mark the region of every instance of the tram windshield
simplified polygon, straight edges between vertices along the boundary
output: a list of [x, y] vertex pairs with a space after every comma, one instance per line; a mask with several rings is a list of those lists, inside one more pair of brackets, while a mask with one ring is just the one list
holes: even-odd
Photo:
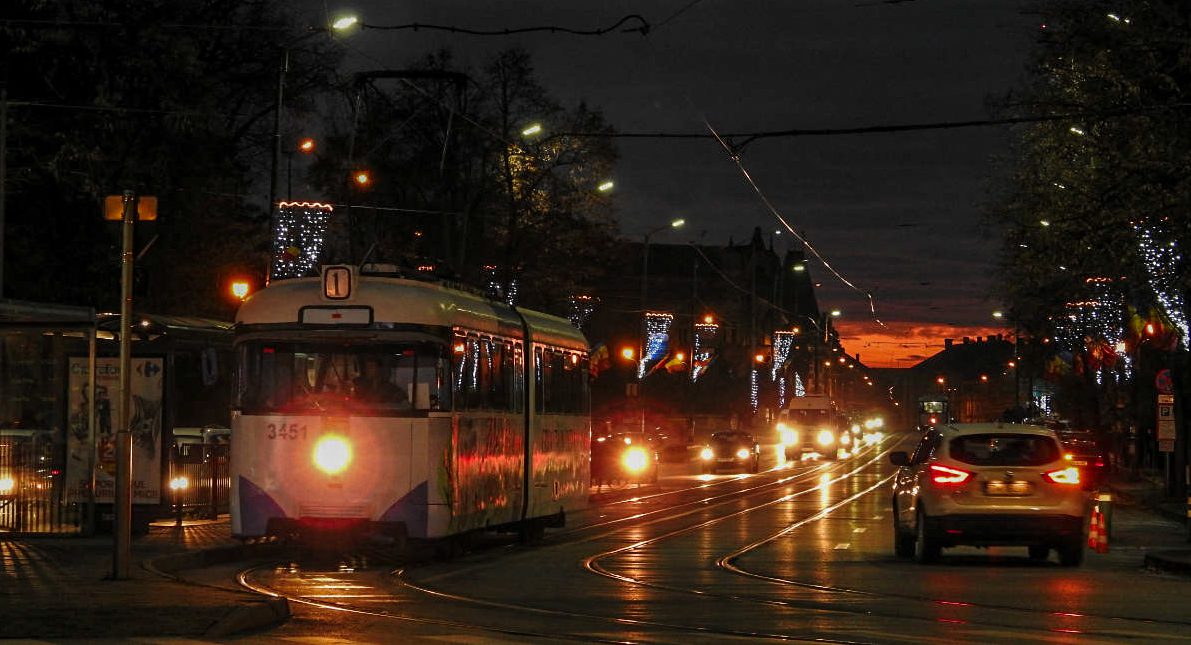
[[241, 410], [260, 412], [316, 412], [327, 411], [349, 414], [384, 416], [409, 412], [450, 409], [450, 369], [445, 344], [429, 342], [351, 344], [340, 342], [290, 342], [257, 341], [240, 344], [238, 351], [238, 378], [234, 405]]

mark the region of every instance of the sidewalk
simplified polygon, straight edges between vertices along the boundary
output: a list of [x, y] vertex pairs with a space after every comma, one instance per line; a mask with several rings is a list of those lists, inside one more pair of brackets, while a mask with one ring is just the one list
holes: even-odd
[[1124, 512], [1128, 517], [1128, 521], [1114, 523], [1110, 544], [1135, 547], [1144, 551], [1144, 566], [1151, 570], [1187, 575], [1191, 575], [1191, 549], [1186, 522], [1186, 508], [1183, 501], [1166, 497], [1162, 483], [1145, 477], [1135, 479], [1115, 477], [1107, 481], [1107, 487], [1113, 496], [1114, 513]]
[[130, 580], [111, 581], [113, 550], [111, 536], [90, 537], [26, 537], [10, 539], [0, 535], [0, 638], [126, 638], [152, 636], [196, 637], [226, 635], [231, 627], [243, 627], [245, 613], [258, 613], [266, 603], [256, 596], [228, 589], [194, 585], [174, 580], [161, 574], [206, 563], [212, 554], [225, 553], [230, 555], [241, 548], [232, 540], [227, 519], [214, 521], [192, 521], [181, 527], [154, 525], [146, 536], [133, 539]]

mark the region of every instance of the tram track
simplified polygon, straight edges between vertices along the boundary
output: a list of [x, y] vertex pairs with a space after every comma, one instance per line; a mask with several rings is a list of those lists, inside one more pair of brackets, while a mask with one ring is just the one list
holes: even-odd
[[[727, 637], [765, 639], [787, 642], [807, 641], [848, 643], [854, 641], [824, 638], [814, 634], [790, 634], [750, 630], [720, 629], [703, 626], [553, 609], [449, 593], [409, 581], [400, 569], [392, 572], [400, 587], [428, 597], [524, 614], [547, 615], [574, 620], [592, 621], [607, 625], [693, 634], [711, 637]], [[769, 493], [778, 488], [821, 477], [827, 471], [856, 465], [850, 462], [825, 462], [820, 465], [756, 485], [698, 498], [675, 505], [600, 522], [553, 534], [547, 543], [581, 543], [612, 535], [624, 529], [623, 524], [630, 523], [637, 527], [678, 520], [695, 513], [705, 513], [729, 504], [738, 504], [743, 499]], [[277, 562], [247, 568], [237, 574], [237, 580], [242, 587], [259, 594], [286, 598], [292, 602], [325, 609], [446, 627], [525, 637], [560, 638], [590, 642], [674, 642], [670, 639], [635, 638], [631, 640], [593, 638], [590, 632], [568, 635], [553, 631], [548, 633], [498, 627], [485, 624], [412, 615], [408, 613], [363, 608], [348, 602], [333, 602], [286, 592], [256, 579], [267, 569], [276, 568]], [[648, 495], [653, 499], [670, 497], [693, 491], [730, 485], [741, 480], [727, 480]], [[878, 460], [888, 451], [877, 448], [876, 456], [853, 468], [851, 472], [856, 472]], [[439, 580], [465, 572], [455, 571], [435, 578]], [[727, 518], [737, 515], [738, 511], [720, 517]], [[831, 479], [837, 482], [846, 475]], [[634, 500], [624, 500], [619, 503], [628, 503]]]
[[[322, 601], [297, 595], [281, 593], [242, 577], [241, 584], [259, 593], [282, 595], [296, 602], [324, 608], [453, 628], [514, 636], [593, 642], [673, 642], [677, 634], [788, 641], [852, 642], [827, 638], [817, 631], [779, 632], [762, 629], [747, 630], [575, 611], [491, 599], [432, 588], [430, 584], [476, 569], [471, 567], [415, 582], [411, 581], [403, 568], [392, 573], [400, 588], [426, 598], [530, 616], [544, 616], [662, 633], [627, 639], [597, 637], [590, 629], [541, 632], [476, 621], [447, 620], [398, 612], [366, 609], [347, 603]], [[651, 581], [610, 571], [600, 564], [632, 551], [638, 551], [785, 502], [791, 501], [863, 473], [887, 453], [890, 447], [860, 464], [848, 463], [851, 469], [761, 504], [723, 514], [590, 556], [582, 560], [583, 567], [592, 573], [623, 584], [717, 600], [791, 610], [864, 615], [870, 618], [935, 622], [941, 619], [871, 606], [859, 607], [817, 598], [793, 599], [757, 594], [726, 593], [702, 588]], [[1117, 625], [1189, 626], [1183, 621], [1056, 611], [990, 603], [954, 603], [914, 594], [885, 593], [843, 586], [826, 585], [754, 571], [740, 565], [740, 559], [820, 520], [885, 486], [891, 477], [885, 477], [782, 528], [719, 557], [714, 564], [719, 570], [782, 587], [804, 589], [816, 595], [849, 595], [881, 601], [893, 600], [962, 607], [972, 612], [1062, 616], [1073, 619], [1108, 621]], [[556, 543], [579, 544], [618, 534], [628, 522], [635, 529], [679, 520], [695, 513], [703, 513], [771, 491], [776, 487], [801, 483], [842, 464], [830, 463], [749, 487], [691, 500], [668, 508], [642, 512], [551, 535]], [[1011, 629], [1020, 635], [1071, 632], [1087, 637], [1136, 638], [1148, 635], [1116, 629], [1071, 629], [1041, 626], [1015, 625]], [[718, 482], [651, 494], [648, 498], [665, 498], [684, 492], [720, 486], [734, 482]], [[1005, 621], [974, 618], [956, 621], [974, 627], [1005, 629]]]
[[[971, 611], [1002, 612], [1097, 621], [1113, 624], [1130, 624], [1181, 627], [1191, 627], [1191, 621], [1185, 621], [1147, 617], [1112, 615], [1090, 612], [1075, 612], [993, 603], [942, 600], [923, 595], [892, 593], [821, 584], [770, 575], [746, 569], [736, 564], [740, 558], [828, 516], [833, 512], [879, 489], [893, 479], [891, 475], [865, 489], [789, 525], [780, 530], [717, 558], [716, 567], [730, 573], [781, 586], [800, 588], [819, 594], [836, 594], [860, 596], [877, 600], [897, 600], [960, 608]], [[676, 593], [683, 593], [702, 597], [788, 608], [847, 613], [902, 620], [938, 621], [935, 617], [905, 615], [904, 611], [884, 612], [870, 608], [859, 610], [843, 605], [826, 604], [817, 600], [796, 601], [762, 596], [724, 593], [691, 587], [653, 582], [612, 572], [601, 566], [600, 561], [612, 558], [690, 533], [783, 501], [787, 501], [822, 488], [821, 484], [772, 502], [680, 529], [626, 546], [588, 557], [583, 563], [584, 568], [595, 574], [629, 584]], [[1045, 629], [1020, 627], [1027, 631], [1068, 633], [1115, 638], [1137, 636], [1119, 631], [1054, 627]], [[975, 626], [1003, 627], [1003, 622], [967, 618], [962, 623]]]
[[[833, 512], [879, 489], [891, 480], [891, 475], [869, 487], [763, 538], [752, 542], [720, 557], [715, 566], [727, 572], [772, 584], [803, 589], [820, 594], [852, 595], [881, 600], [895, 600], [961, 608], [972, 611], [1005, 612], [1116, 623], [1163, 626], [1191, 627], [1191, 622], [1148, 617], [1109, 615], [1091, 612], [1075, 612], [992, 603], [961, 601], [947, 601], [922, 595], [892, 593], [821, 584], [770, 575], [746, 569], [735, 563], [742, 557], [828, 516]], [[599, 565], [600, 561], [660, 543], [782, 501], [787, 501], [822, 488], [821, 484], [770, 503], [680, 529], [623, 547], [591, 556], [583, 562], [583, 567], [593, 573], [625, 583], [666, 591], [740, 602], [754, 603], [787, 608], [838, 612], [904, 620], [937, 621], [934, 617], [909, 616], [902, 612], [884, 612], [867, 608], [863, 610], [827, 604], [816, 600], [796, 601], [754, 595], [728, 594], [696, 588], [652, 582], [612, 572]], [[1111, 630], [1080, 629], [1055, 627], [1046, 629], [1026, 628], [1021, 629], [1119, 638], [1134, 636]], [[1004, 623], [991, 620], [974, 620], [969, 618], [961, 622], [975, 626], [1002, 627]]]
[[[820, 594], [846, 594], [881, 600], [907, 601], [962, 608], [975, 612], [1006, 613], [1088, 620], [1124, 625], [1188, 627], [1191, 623], [1184, 621], [1024, 607], [991, 603], [945, 601], [923, 595], [890, 593], [819, 584], [759, 573], [738, 566], [735, 561], [744, 555], [770, 544], [812, 523], [825, 519], [834, 512], [886, 486], [893, 477], [884, 477], [875, 483], [773, 533], [722, 556], [716, 562], [717, 567], [731, 573], [779, 585], [801, 588]], [[854, 475], [873, 463], [875, 458], [849, 473], [768, 502], [671, 531], [621, 547], [587, 557], [582, 564], [590, 572], [621, 583], [707, 598], [785, 608], [860, 615], [887, 619], [938, 622], [938, 617], [908, 615], [903, 611], [882, 610], [868, 607], [862, 609], [816, 599], [794, 600], [749, 594], [725, 593], [692, 587], [654, 582], [613, 572], [601, 566], [600, 562], [706, 528], [758, 510], [803, 496]], [[1051, 634], [1076, 633], [1087, 637], [1134, 638], [1158, 635], [1102, 628], [1018, 625], [1011, 628], [1021, 634]], [[490, 605], [512, 610], [533, 611], [552, 611], [449, 593], [414, 584], [402, 578], [402, 585], [426, 594], [459, 602]], [[967, 618], [956, 622], [975, 627], [1005, 629], [1005, 621]], [[784, 635], [751, 631], [750, 637], [783, 639]], [[685, 626], [689, 631], [703, 631], [701, 626]], [[682, 515], [665, 518], [670, 521]], [[723, 635], [739, 635], [726, 631]]]

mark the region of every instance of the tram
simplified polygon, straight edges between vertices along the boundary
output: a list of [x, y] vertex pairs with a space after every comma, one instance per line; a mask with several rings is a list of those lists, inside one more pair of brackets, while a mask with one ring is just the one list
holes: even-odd
[[590, 432], [587, 342], [582, 334], [563, 318], [521, 309], [440, 283], [404, 278], [381, 267], [324, 266], [320, 276], [279, 281], [248, 298], [238, 312], [235, 329], [236, 379], [232, 410], [232, 534], [241, 538], [275, 535], [310, 540], [328, 533], [391, 538], [442, 538], [487, 529], [528, 531], [531, 536], [564, 523], [566, 514], [587, 504], [590, 481]]
[[946, 423], [950, 421], [950, 408], [948, 396], [942, 394], [929, 394], [919, 397], [917, 404], [918, 429], [923, 432], [941, 423]]

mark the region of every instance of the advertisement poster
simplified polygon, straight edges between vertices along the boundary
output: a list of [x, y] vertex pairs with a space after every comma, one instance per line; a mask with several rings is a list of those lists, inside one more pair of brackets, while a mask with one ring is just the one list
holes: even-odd
[[[133, 358], [131, 379], [132, 485], [132, 503], [155, 504], [160, 503], [162, 435], [163, 358]], [[95, 470], [96, 503], [110, 503], [114, 501], [116, 460], [115, 433], [117, 429], [120, 386], [119, 359], [112, 357], [96, 358], [96, 405]], [[92, 443], [87, 423], [88, 409], [88, 366], [86, 357], [71, 357], [69, 364], [69, 424], [67, 478], [67, 495], [73, 501], [85, 501], [90, 475], [88, 471]]]

